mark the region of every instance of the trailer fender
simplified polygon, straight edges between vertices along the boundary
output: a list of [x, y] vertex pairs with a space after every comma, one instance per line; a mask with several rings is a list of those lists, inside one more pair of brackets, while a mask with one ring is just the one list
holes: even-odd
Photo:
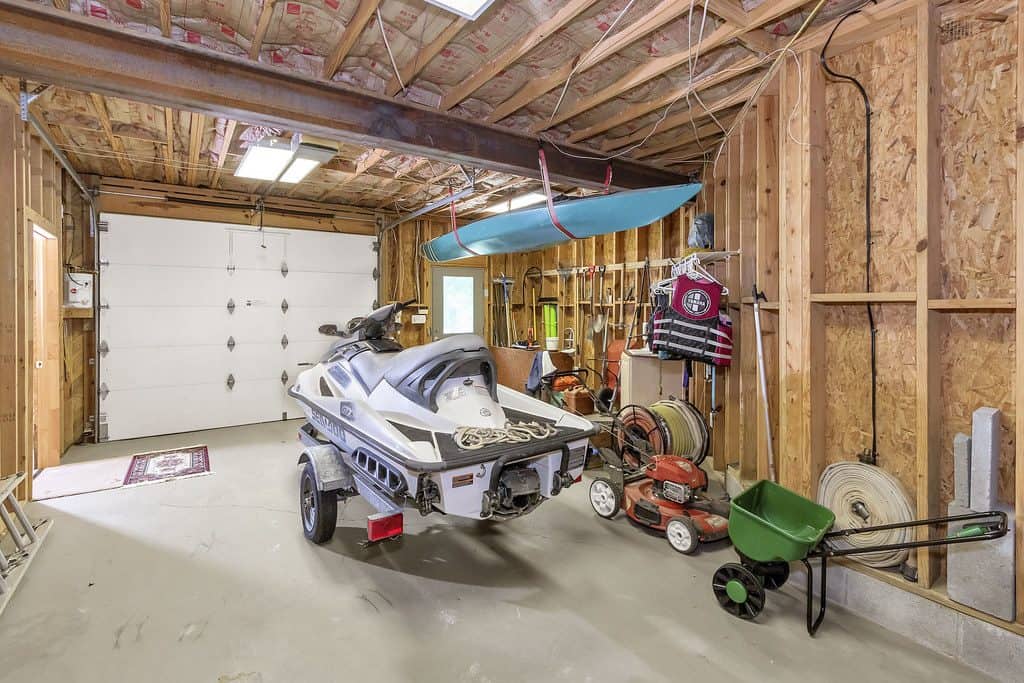
[[328, 444], [305, 447], [297, 461], [300, 466], [308, 463], [312, 464], [318, 489], [322, 491], [346, 490], [355, 488], [355, 483], [350, 469], [344, 461], [341, 453], [335, 446]]

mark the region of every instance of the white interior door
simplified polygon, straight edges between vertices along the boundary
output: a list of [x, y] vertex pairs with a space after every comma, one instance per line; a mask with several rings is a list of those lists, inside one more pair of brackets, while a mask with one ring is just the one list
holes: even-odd
[[108, 230], [100, 233], [101, 271], [101, 434], [112, 440], [274, 420], [301, 415], [286, 390], [300, 370], [298, 363], [317, 360], [332, 340], [317, 333], [318, 325], [329, 322], [340, 323], [369, 311], [376, 293], [372, 237], [268, 228], [261, 230], [224, 224], [105, 214]]

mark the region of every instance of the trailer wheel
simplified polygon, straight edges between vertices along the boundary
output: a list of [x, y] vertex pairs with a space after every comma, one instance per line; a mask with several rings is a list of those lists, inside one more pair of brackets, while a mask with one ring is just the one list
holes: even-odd
[[726, 611], [734, 616], [746, 620], [752, 620], [762, 611], [765, 601], [765, 593], [760, 581], [750, 570], [738, 563], [728, 563], [718, 568], [713, 577], [712, 587], [720, 606]]
[[665, 530], [666, 539], [672, 548], [683, 554], [690, 555], [696, 552], [700, 542], [698, 532], [692, 520], [684, 516], [672, 518], [667, 524]]
[[590, 501], [596, 513], [601, 517], [607, 519], [613, 519], [617, 514], [622, 504], [622, 495], [610, 479], [606, 477], [599, 477], [593, 481], [590, 487]]
[[772, 562], [770, 563], [763, 563], [758, 567], [758, 571], [763, 580], [764, 587], [770, 590], [779, 590], [787, 581], [790, 574], [789, 562]]
[[306, 462], [303, 467], [300, 477], [299, 488], [300, 515], [304, 534], [312, 543], [321, 544], [328, 542], [333, 536], [337, 523], [337, 495], [334, 491], [323, 492], [317, 486], [316, 479], [312, 463]]

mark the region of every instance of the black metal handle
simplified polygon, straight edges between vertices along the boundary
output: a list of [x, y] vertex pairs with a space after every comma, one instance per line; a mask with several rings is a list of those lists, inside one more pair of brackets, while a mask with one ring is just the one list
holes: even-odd
[[[836, 557], [881, 551], [898, 550], [948, 545], [994, 539], [1004, 536], [1008, 530], [1008, 519], [1006, 513], [1001, 511], [982, 512], [897, 523], [834, 531], [826, 534], [818, 547], [807, 556], [812, 557]], [[971, 522], [978, 522], [989, 529], [982, 534], [957, 538], [928, 539], [919, 541], [852, 548], [836, 548], [827, 543], [830, 540], [879, 531], [941, 525], [956, 522]], [[996, 522], [995, 526], [991, 526], [992, 522]]]

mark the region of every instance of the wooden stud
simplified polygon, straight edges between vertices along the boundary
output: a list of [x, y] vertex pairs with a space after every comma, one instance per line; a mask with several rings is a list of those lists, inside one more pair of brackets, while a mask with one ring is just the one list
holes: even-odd
[[471, 95], [488, 81], [539, 45], [582, 13], [598, 0], [567, 0], [555, 14], [515, 41], [499, 55], [487, 60], [476, 72], [446, 93], [442, 99], [440, 106], [441, 111], [450, 110]]
[[395, 96], [402, 88], [402, 83], [408, 85], [430, 62], [440, 52], [455, 38], [468, 21], [462, 17], [455, 20], [450, 24], [433, 40], [418, 51], [413, 61], [400, 68], [401, 80], [395, 75], [388, 82], [385, 88], [385, 93], [389, 96]]
[[188, 152], [188, 165], [186, 171], [186, 184], [191, 185], [196, 185], [197, 174], [199, 169], [199, 160], [204, 133], [204, 115], [193, 112], [190, 113], [189, 132], [190, 138]]
[[277, 0], [263, 0], [263, 4], [259, 15], [257, 21], [249, 51], [249, 57], [251, 60], [258, 61], [260, 52], [268, 29], [270, 21], [275, 11]]
[[217, 188], [220, 178], [234, 135], [237, 124], [236, 120], [228, 120], [226, 123], [221, 147], [218, 153], [218, 159], [215, 172], [211, 183], [211, 187]]
[[[939, 148], [941, 92], [938, 46], [938, 19], [934, 0], [926, 0], [919, 6], [917, 14], [916, 183], [917, 290], [916, 313], [916, 424], [917, 514], [919, 518], [940, 516], [940, 485], [939, 456], [943, 450], [939, 444], [941, 433], [939, 399], [941, 389], [938, 314], [929, 309], [929, 299], [940, 296], [940, 257], [942, 192], [941, 153]], [[929, 589], [942, 571], [939, 548], [920, 548], [918, 552], [918, 583]], [[936, 530], [925, 528], [922, 533], [934, 537]]]
[[[738, 184], [734, 190], [739, 196], [738, 235], [740, 255], [729, 262], [728, 266], [735, 291], [730, 291], [730, 301], [739, 302], [750, 293], [756, 279], [758, 200], [757, 192], [758, 160], [758, 137], [759, 122], [757, 116], [750, 116], [745, 120], [736, 137], [739, 149]], [[757, 475], [757, 437], [761, 406], [755, 348], [756, 341], [752, 307], [741, 305], [732, 317], [740, 322], [733, 336], [741, 341], [733, 352], [733, 368], [738, 369], [739, 437], [738, 450], [741, 480], [754, 480]]]
[[812, 380], [813, 373], [821, 370], [824, 341], [824, 327], [810, 296], [821, 289], [821, 265], [824, 257], [820, 226], [824, 224], [824, 175], [823, 140], [825, 128], [823, 75], [814, 54], [804, 53], [799, 66], [789, 61], [783, 68], [781, 86], [784, 111], [796, 111], [791, 124], [797, 142], [784, 137], [781, 157], [780, 234], [780, 360], [781, 386], [779, 443], [786, 445], [778, 454], [777, 469], [780, 483], [813, 499], [824, 462], [824, 382]]
[[699, 0], [698, 4], [707, 8], [709, 12], [732, 24], [741, 28], [746, 28], [750, 21], [750, 17], [737, 0]]
[[357, 41], [368, 23], [374, 16], [382, 0], [360, 0], [359, 4], [349, 23], [345, 28], [340, 40], [325, 62], [322, 77], [327, 80], [331, 80], [339, 69], [345, 58]]
[[164, 38], [171, 38], [171, 17], [170, 0], [159, 0], [159, 16], [161, 33]]
[[[777, 94], [766, 94], [759, 98], [756, 111], [757, 121], [757, 171], [756, 284], [770, 302], [778, 302], [779, 234], [779, 202], [778, 198], [779, 168], [779, 115]], [[778, 374], [779, 344], [777, 316], [763, 315], [761, 319], [765, 369], [769, 400], [769, 416], [772, 427], [773, 445], [778, 431]], [[768, 431], [760, 412], [757, 418], [757, 456], [756, 479], [768, 478]]]
[[1015, 469], [1014, 490], [1015, 506], [1017, 622], [1024, 622], [1024, 276], [1020, 273], [1024, 263], [1024, 170], [1024, 96], [1024, 12], [1024, 3], [1018, 2], [1016, 17], [1018, 45], [1016, 71], [1017, 84], [1016, 103], [1016, 184], [1015, 219], [1016, 261], [1018, 272], [1016, 279], [1016, 303], [1015, 330], [1016, 334], [1014, 395], [1018, 416], [1015, 429]]
[[[17, 315], [18, 285], [17, 271], [18, 253], [17, 230], [19, 200], [17, 190], [18, 157], [14, 156], [13, 160], [0, 164], [0, 477], [17, 472], [18, 456], [18, 394], [19, 374], [17, 352], [18, 319]], [[20, 125], [17, 109], [6, 101], [0, 101], [0, 147], [15, 151]]]
[[91, 92], [90, 98], [98, 120], [113, 151], [119, 167], [124, 177], [130, 178], [135, 176], [121, 140], [114, 134], [106, 105], [103, 96]]
[[173, 184], [177, 183], [177, 171], [175, 157], [175, 112], [169, 107], [164, 107], [165, 138], [164, 153], [163, 151], [165, 181]]
[[496, 123], [529, 104], [553, 89], [561, 87], [570, 76], [574, 69], [579, 73], [591, 68], [615, 53], [664, 25], [684, 14], [689, 10], [688, 4], [681, 2], [663, 2], [650, 12], [610, 35], [599, 45], [579, 56], [577, 60], [570, 61], [546, 75], [529, 81], [513, 96], [498, 104], [486, 120], [491, 123]]

